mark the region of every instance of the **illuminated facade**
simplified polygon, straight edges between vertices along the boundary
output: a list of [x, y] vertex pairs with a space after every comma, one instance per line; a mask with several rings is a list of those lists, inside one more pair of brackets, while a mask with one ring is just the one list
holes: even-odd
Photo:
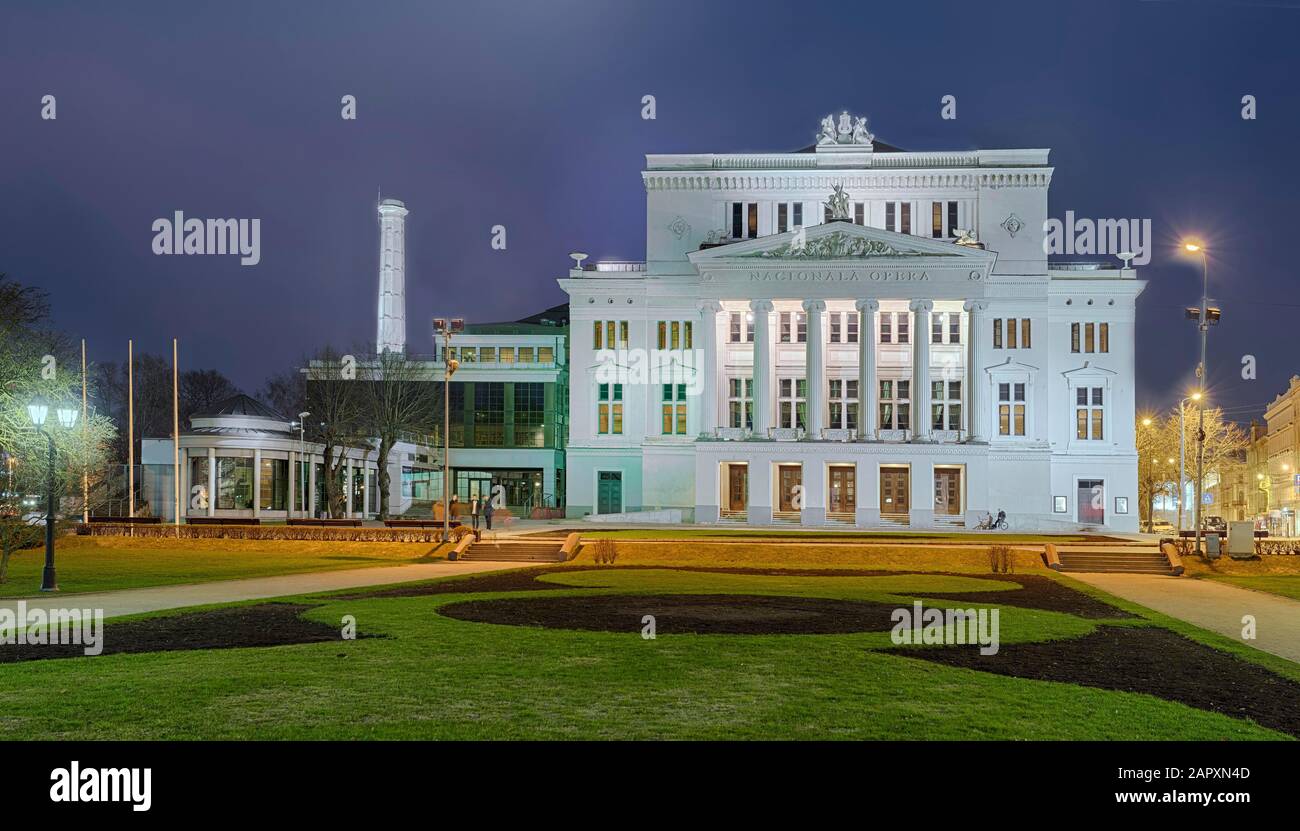
[[578, 265], [558, 282], [570, 296], [572, 365], [567, 496], [569, 516], [716, 523], [939, 527], [972, 527], [985, 512], [1008, 511], [1013, 528], [1103, 527], [1132, 532], [1138, 524], [1134, 411], [1134, 308], [1143, 287], [1134, 270], [1094, 263], [1048, 263], [1043, 240], [1052, 170], [1046, 149], [907, 152], [874, 140], [862, 119], [824, 120], [817, 145], [792, 153], [650, 155], [642, 179], [647, 195], [646, 261]]

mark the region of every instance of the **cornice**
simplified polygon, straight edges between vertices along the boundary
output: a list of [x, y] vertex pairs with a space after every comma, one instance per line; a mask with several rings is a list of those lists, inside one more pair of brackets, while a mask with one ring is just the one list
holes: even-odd
[[849, 191], [891, 191], [923, 188], [969, 190], [1009, 188], [1044, 188], [1050, 186], [1053, 168], [1011, 169], [996, 170], [895, 172], [889, 171], [810, 170], [805, 172], [790, 170], [768, 173], [737, 171], [643, 171], [642, 176], [646, 191], [775, 191], [812, 190], [818, 192], [818, 198], [835, 185], [842, 185]]

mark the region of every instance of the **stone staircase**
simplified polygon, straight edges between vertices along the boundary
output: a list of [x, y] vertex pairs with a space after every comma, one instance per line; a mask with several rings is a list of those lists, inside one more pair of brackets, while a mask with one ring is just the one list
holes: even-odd
[[1062, 572], [1097, 572], [1165, 575], [1174, 576], [1174, 571], [1166, 558], [1158, 549], [1138, 546], [1117, 547], [1101, 546], [1057, 546]]
[[483, 561], [539, 563], [562, 562], [565, 558], [561, 551], [563, 540], [524, 540], [516, 537], [499, 541], [481, 541], [470, 545], [460, 557], [463, 561]]

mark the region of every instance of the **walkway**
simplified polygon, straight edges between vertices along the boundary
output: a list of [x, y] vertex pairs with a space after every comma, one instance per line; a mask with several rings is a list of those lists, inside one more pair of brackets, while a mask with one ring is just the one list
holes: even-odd
[[[439, 562], [435, 563], [322, 572], [77, 594], [53, 594], [23, 599], [28, 609], [73, 608], [103, 609], [105, 618], [186, 607], [262, 599], [370, 586], [411, 582], [520, 567], [518, 563], [502, 562]], [[16, 610], [18, 599], [0, 599], [0, 608]]]
[[[1070, 573], [1070, 577], [1087, 583], [1117, 596], [1170, 616], [1229, 637], [1247, 645], [1300, 663], [1300, 601], [1212, 581], [1191, 578], [1093, 572], [1089, 573]], [[1242, 617], [1248, 615], [1255, 617], [1255, 640], [1244, 640]]]

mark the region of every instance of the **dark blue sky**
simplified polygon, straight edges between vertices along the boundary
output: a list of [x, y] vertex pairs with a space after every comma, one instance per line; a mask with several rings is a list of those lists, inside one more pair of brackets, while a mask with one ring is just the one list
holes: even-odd
[[[1300, 102], [1296, 87], [1300, 2], [789, 3], [785, 2], [416, 2], [30, 3], [5, 0], [0, 18], [0, 271], [51, 292], [58, 326], [89, 341], [92, 359], [122, 359], [128, 336], [143, 350], [163, 352], [180, 336], [183, 367], [217, 367], [249, 390], [327, 340], [342, 347], [374, 340], [377, 244], [374, 206], [377, 190], [408, 204], [408, 335], [412, 351], [430, 351], [429, 318], [454, 312], [478, 321], [517, 318], [565, 299], [555, 283], [576, 248], [600, 257], [644, 258], [644, 196], [639, 177], [645, 152], [788, 150], [809, 144], [821, 115], [844, 108], [867, 115], [878, 138], [908, 149], [1052, 147], [1052, 216], [1151, 217], [1157, 244], [1139, 309], [1139, 403], [1166, 406], [1191, 376], [1196, 340], [1180, 309], [1199, 298], [1199, 271], [1173, 248], [1182, 232], [1202, 233], [1214, 249], [1210, 290], [1224, 307], [1224, 323], [1211, 334], [1211, 377], [1221, 402], [1238, 408], [1267, 403], [1300, 368], [1293, 327], [1300, 316], [1293, 257]], [[198, 217], [260, 217], [262, 263], [242, 268], [234, 257], [153, 256], [151, 222], [176, 210]], [[358, 121], [339, 119], [343, 94], [358, 96]], [[957, 95], [958, 120], [941, 121], [939, 99]], [[57, 95], [58, 120], [40, 120], [40, 98]], [[507, 225], [508, 250], [492, 251], [489, 228]], [[1244, 354], [1258, 357], [1259, 380], [1239, 379]], [[1258, 97], [1258, 120], [1239, 117], [1244, 93]], [[658, 120], [640, 119], [640, 98], [657, 96]]]

